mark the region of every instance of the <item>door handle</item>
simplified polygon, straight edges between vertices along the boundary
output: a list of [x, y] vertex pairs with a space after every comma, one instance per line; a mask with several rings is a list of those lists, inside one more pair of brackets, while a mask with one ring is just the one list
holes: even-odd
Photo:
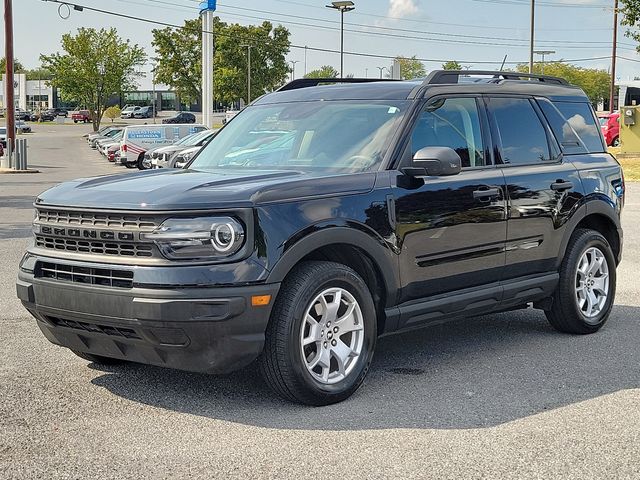
[[569, 181], [559, 180], [551, 184], [551, 189], [555, 191], [563, 191], [568, 190], [573, 188], [573, 183]]
[[498, 197], [500, 194], [500, 188], [489, 188], [488, 189], [478, 190], [473, 191], [473, 195], [474, 199], [479, 200], [488, 200], [493, 197]]

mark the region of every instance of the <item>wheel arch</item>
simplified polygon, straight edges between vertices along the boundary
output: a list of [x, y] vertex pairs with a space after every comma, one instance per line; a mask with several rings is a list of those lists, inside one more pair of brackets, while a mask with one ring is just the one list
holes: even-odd
[[570, 228], [567, 229], [562, 243], [560, 261], [564, 256], [570, 239], [576, 229], [586, 228], [597, 231], [605, 237], [610, 245], [617, 263], [619, 263], [621, 257], [622, 245], [621, 226], [619, 218], [610, 204], [602, 200], [594, 199], [581, 207], [580, 211], [581, 215], [574, 215], [574, 221]]
[[395, 303], [399, 284], [397, 261], [396, 257], [389, 246], [385, 244], [382, 240], [360, 230], [348, 227], [333, 227], [311, 233], [307, 235], [288, 248], [270, 272], [267, 282], [282, 282], [292, 269], [301, 262], [313, 260], [320, 260], [337, 262], [348, 266], [358, 273], [366, 283], [373, 297], [378, 316], [378, 334], [384, 333], [386, 323], [385, 308]]

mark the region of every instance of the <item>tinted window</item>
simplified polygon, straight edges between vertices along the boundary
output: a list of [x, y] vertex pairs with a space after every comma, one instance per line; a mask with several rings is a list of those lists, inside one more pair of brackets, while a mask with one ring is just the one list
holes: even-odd
[[560, 143], [563, 153], [568, 154], [582, 154], [587, 153], [587, 149], [584, 143], [553, 103], [546, 99], [538, 99], [537, 102], [550, 125], [558, 142]]
[[[605, 151], [600, 128], [596, 123], [591, 105], [587, 103], [553, 102], [568, 124], [580, 138], [590, 153], [597, 153]], [[563, 125], [563, 131], [568, 130], [569, 126]]]
[[545, 128], [541, 122], [530, 100], [521, 98], [490, 98], [489, 103], [490, 111], [494, 119], [498, 132], [498, 140], [500, 147], [502, 162], [506, 164], [529, 164], [542, 162], [550, 159], [548, 140]]
[[421, 114], [414, 128], [411, 140], [412, 156], [422, 148], [430, 146], [438, 146], [449, 147], [456, 151], [461, 158], [463, 167], [485, 166], [484, 149], [476, 100], [472, 98], [448, 98], [430, 101]]

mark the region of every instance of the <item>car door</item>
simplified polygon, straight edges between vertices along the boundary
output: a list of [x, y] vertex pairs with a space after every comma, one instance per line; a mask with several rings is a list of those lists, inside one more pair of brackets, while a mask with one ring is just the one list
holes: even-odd
[[[480, 291], [492, 283], [495, 287], [484, 305], [489, 307], [499, 301], [498, 283], [501, 279], [505, 261], [504, 247], [506, 236], [506, 200], [504, 179], [501, 170], [495, 168], [488, 144], [488, 124], [479, 99], [472, 96], [436, 97], [428, 100], [416, 120], [401, 165], [408, 166], [415, 153], [421, 148], [429, 146], [441, 146], [453, 148], [462, 159], [462, 172], [453, 176], [415, 178], [401, 173], [395, 178], [394, 192], [396, 231], [399, 253], [401, 282], [400, 303], [412, 302], [440, 295], [451, 294], [445, 301], [452, 305], [469, 290], [474, 298], [484, 297]], [[400, 319], [399, 328], [430, 317], [419, 317], [406, 316]]]
[[[518, 278], [539, 276], [557, 270], [557, 263], [565, 225], [573, 209], [582, 196], [582, 186], [577, 170], [568, 158], [564, 157], [540, 107], [532, 97], [503, 97], [493, 96], [486, 99], [498, 165], [503, 172], [507, 184], [508, 204], [505, 285]], [[505, 294], [508, 298], [508, 287]]]

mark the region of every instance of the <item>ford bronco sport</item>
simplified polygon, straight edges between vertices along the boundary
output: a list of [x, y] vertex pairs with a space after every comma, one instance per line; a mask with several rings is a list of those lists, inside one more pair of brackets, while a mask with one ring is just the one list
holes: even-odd
[[586, 335], [601, 328], [611, 313], [616, 287], [616, 269], [622, 250], [621, 210], [624, 202], [624, 182], [620, 166], [607, 151], [593, 109], [583, 91], [559, 78], [502, 72], [434, 72], [421, 81], [394, 81], [298, 79], [260, 98], [230, 121], [182, 170], [165, 169], [64, 182], [35, 199], [34, 241], [21, 261], [16, 293], [49, 340], [92, 362], [130, 361], [208, 373], [228, 372], [256, 362], [270, 387], [289, 400], [320, 406], [348, 398], [361, 384], [370, 366], [378, 336], [457, 318], [530, 307], [544, 310], [551, 325], [561, 332]]

